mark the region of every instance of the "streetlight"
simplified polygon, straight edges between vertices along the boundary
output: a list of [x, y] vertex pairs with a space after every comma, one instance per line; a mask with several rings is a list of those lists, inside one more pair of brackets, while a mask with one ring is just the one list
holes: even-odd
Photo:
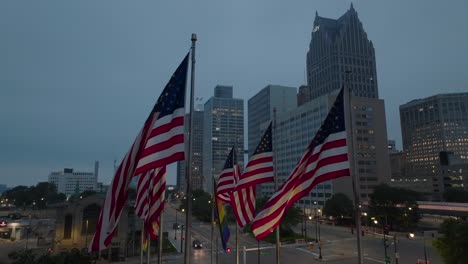
[[183, 236], [184, 225], [181, 225], [181, 231], [180, 238], [181, 236], [180, 243], [181, 241], [180, 246], [181, 253], [183, 253], [183, 239], [184, 241]]
[[[176, 237], [177, 230], [178, 229], [174, 228], [174, 240], [177, 240], [177, 235]], [[178, 210], [176, 208], [176, 218], [175, 222], [176, 226], [178, 226], [177, 219], [178, 214]]]

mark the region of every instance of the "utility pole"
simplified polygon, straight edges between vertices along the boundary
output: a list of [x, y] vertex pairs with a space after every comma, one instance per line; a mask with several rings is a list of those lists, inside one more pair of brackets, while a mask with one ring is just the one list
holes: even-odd
[[395, 260], [395, 264], [399, 264], [399, 253], [397, 251], [397, 242], [396, 235], [394, 235], [394, 244]]

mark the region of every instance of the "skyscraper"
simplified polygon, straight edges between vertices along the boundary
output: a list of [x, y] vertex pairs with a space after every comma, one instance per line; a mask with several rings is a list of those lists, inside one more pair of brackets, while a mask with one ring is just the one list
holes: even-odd
[[248, 100], [248, 152], [250, 157], [254, 151], [269, 123], [273, 118], [273, 108], [276, 108], [277, 113], [289, 111], [296, 108], [297, 103], [296, 98], [297, 89], [295, 87], [291, 87], [276, 85], [268, 85]]
[[[193, 138], [192, 151], [192, 166], [191, 164], [192, 173], [191, 177], [192, 181], [192, 190], [203, 189], [204, 182], [203, 171], [203, 125], [204, 111], [195, 108], [193, 115], [194, 120], [193, 125], [193, 130], [192, 134]], [[178, 161], [177, 164], [177, 188], [179, 191], [186, 192], [186, 186], [185, 161]], [[186, 121], [185, 126], [186, 136], [188, 131], [189, 125], [189, 114], [186, 114], [185, 119]], [[186, 143], [188, 140], [186, 137]]]
[[233, 98], [233, 86], [223, 86], [217, 85], [214, 90], [214, 96], [207, 101], [204, 106], [203, 153], [203, 174], [205, 178], [204, 183], [204, 190], [211, 193], [212, 191], [212, 177], [218, 177], [222, 169], [227, 156], [231, 148], [235, 145], [237, 149], [239, 163], [243, 168], [244, 138], [244, 123], [243, 100]]
[[313, 24], [312, 37], [306, 59], [307, 71], [307, 78], [308, 86], [301, 88], [311, 90], [307, 93], [303, 90], [302, 93], [306, 94], [312, 99], [329, 93], [342, 87], [346, 80], [346, 72], [350, 70], [349, 83], [355, 96], [374, 98], [378, 98], [378, 91], [376, 70], [375, 53], [372, 41], [369, 40], [356, 11], [351, 3], [351, 7], [346, 13], [336, 20], [322, 17], [316, 13], [315, 19]]
[[405, 154], [408, 177], [418, 177], [428, 179], [432, 181], [432, 190], [426, 190], [434, 194], [433, 199], [440, 199], [440, 193], [443, 189], [442, 183], [438, 174], [440, 169], [439, 154], [443, 151], [453, 152], [453, 155], [463, 161], [468, 161], [468, 93], [453, 93], [451, 94], [442, 94], [436, 95], [422, 99], [417, 99], [400, 106], [400, 115], [403, 144], [403, 149]]
[[[300, 104], [307, 105], [307, 99], [311, 102], [322, 97], [336, 92], [343, 87], [350, 88], [353, 94], [351, 105], [353, 118], [352, 129], [355, 133], [353, 135], [353, 145], [354, 162], [357, 181], [357, 191], [362, 199], [368, 199], [375, 186], [381, 183], [386, 183], [390, 181], [390, 167], [388, 151], [384, 102], [378, 98], [378, 90], [374, 47], [366, 33], [355, 9], [351, 3], [350, 9], [338, 19], [333, 19], [322, 17], [316, 14], [313, 26], [309, 48], [306, 59], [308, 85], [300, 87], [300, 94], [304, 97]], [[351, 179], [345, 177], [333, 181], [333, 192], [343, 192], [352, 197]]]

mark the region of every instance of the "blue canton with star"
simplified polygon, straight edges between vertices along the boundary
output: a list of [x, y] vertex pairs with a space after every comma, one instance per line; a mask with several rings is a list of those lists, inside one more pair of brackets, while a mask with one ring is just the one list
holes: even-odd
[[344, 99], [343, 97], [344, 89], [342, 88], [336, 99], [325, 120], [312, 141], [309, 147], [310, 150], [314, 149], [318, 145], [322, 144], [329, 135], [340, 132], [345, 131], [345, 127], [344, 104]]
[[266, 152], [272, 152], [272, 126], [271, 121], [269, 126], [265, 132], [260, 142], [254, 152], [253, 155]]
[[185, 92], [188, 67], [188, 61], [189, 55], [188, 53], [182, 62], [174, 73], [166, 86], [161, 94], [154, 107], [152, 113], [160, 112], [158, 118], [168, 115], [173, 113], [175, 109], [184, 107], [185, 103]]
[[237, 163], [237, 159], [235, 149], [236, 148], [232, 147], [230, 152], [224, 165], [223, 169], [233, 168], [234, 163], [238, 164]]

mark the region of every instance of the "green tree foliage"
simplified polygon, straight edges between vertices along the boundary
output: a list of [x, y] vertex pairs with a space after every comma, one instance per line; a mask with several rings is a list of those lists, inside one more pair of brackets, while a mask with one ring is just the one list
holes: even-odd
[[440, 228], [440, 232], [443, 233], [443, 236], [436, 239], [433, 243], [435, 247], [441, 255], [444, 260], [444, 263], [449, 264], [460, 264], [465, 263], [468, 259], [468, 222], [461, 221], [452, 219], [450, 219], [443, 222]]
[[57, 255], [53, 255], [47, 254], [39, 255], [35, 254], [30, 250], [23, 250], [19, 251], [16, 251], [9, 254], [9, 258], [12, 260], [11, 264], [88, 264], [92, 263], [90, 257], [84, 254], [77, 250], [73, 250], [70, 252], [63, 252]]
[[460, 190], [451, 189], [453, 190], [448, 189], [450, 190], [446, 190], [443, 194], [444, 201], [449, 202], [468, 203], [468, 191]]
[[375, 187], [373, 192], [370, 196], [371, 199], [369, 207], [369, 217], [373, 217], [380, 218], [381, 224], [388, 223], [393, 229], [400, 230], [413, 230], [420, 218], [419, 209], [417, 203], [420, 197], [419, 193], [414, 191], [401, 188], [397, 188], [391, 187], [385, 184], [382, 184]]
[[349, 217], [353, 216], [354, 208], [352, 200], [348, 198], [349, 197], [342, 193], [338, 193], [336, 194], [335, 194], [328, 200], [326, 202], [323, 210], [325, 215], [329, 216], [338, 217]]
[[[212, 215], [211, 211], [212, 207], [211, 196], [209, 193], [205, 192], [202, 190], [196, 190], [191, 194], [193, 194], [192, 201], [192, 215], [196, 217], [199, 220], [205, 222], [211, 222], [211, 215]], [[181, 208], [185, 208], [185, 204], [181, 206], [183, 207]], [[182, 201], [185, 203], [185, 200]]]
[[65, 201], [66, 197], [65, 194], [57, 193], [56, 185], [45, 182], [41, 182], [34, 186], [29, 187], [25, 186], [18, 186], [14, 188], [3, 193], [2, 198], [3, 199], [7, 198], [14, 203], [16, 207], [26, 207], [33, 206], [40, 209], [45, 208], [47, 204]]

